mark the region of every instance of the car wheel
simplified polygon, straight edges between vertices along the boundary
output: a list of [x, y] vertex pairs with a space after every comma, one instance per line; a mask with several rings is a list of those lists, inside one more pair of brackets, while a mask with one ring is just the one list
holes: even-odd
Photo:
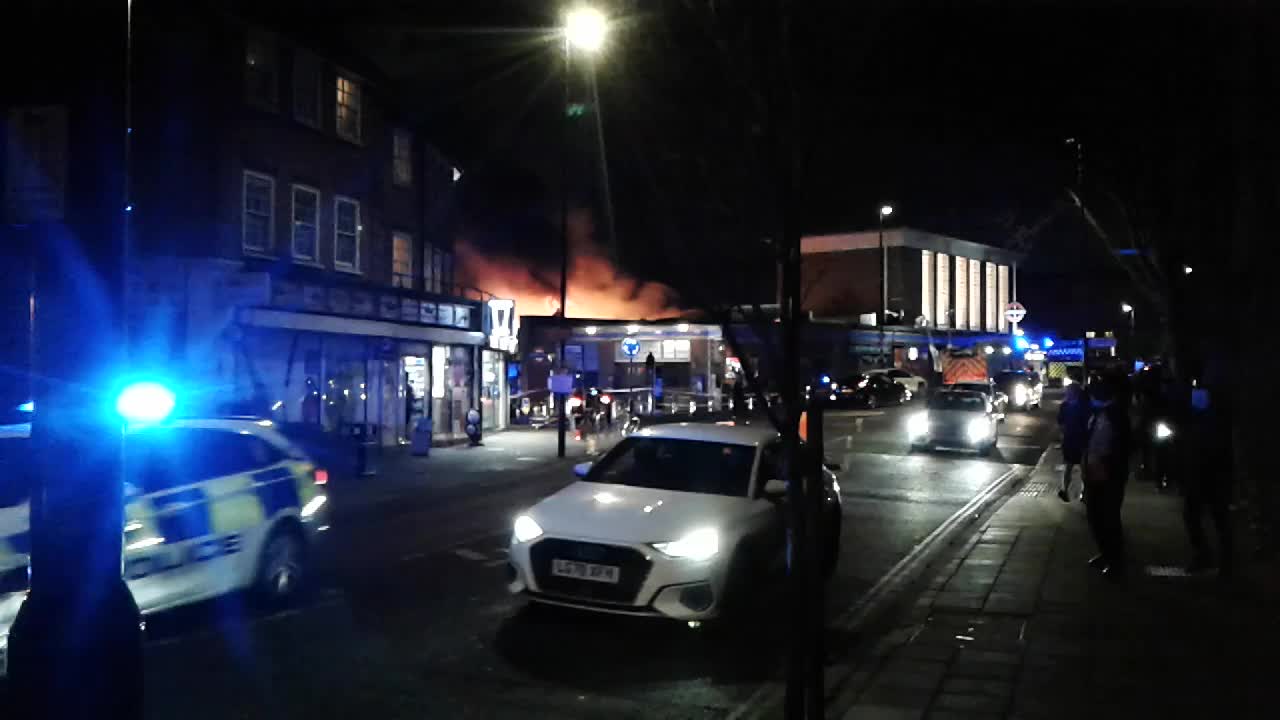
[[306, 579], [306, 547], [300, 531], [296, 528], [284, 525], [272, 531], [260, 554], [254, 590], [266, 601], [272, 604], [283, 604], [297, 597]]

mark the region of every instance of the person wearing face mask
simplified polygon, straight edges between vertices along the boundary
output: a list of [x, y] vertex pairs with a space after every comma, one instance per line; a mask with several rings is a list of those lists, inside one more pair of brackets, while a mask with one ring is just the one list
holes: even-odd
[[1116, 378], [1105, 377], [1090, 385], [1089, 396], [1093, 412], [1090, 419], [1086, 444], [1084, 481], [1089, 499], [1087, 506], [1088, 523], [1099, 552], [1088, 564], [1101, 570], [1108, 579], [1117, 580], [1123, 578], [1125, 557], [1121, 512], [1128, 475], [1128, 460], [1130, 449], [1130, 426], [1127, 409]]

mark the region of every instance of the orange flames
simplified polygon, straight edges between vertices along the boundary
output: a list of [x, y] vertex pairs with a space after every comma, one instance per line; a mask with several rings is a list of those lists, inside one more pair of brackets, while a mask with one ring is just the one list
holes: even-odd
[[[576, 211], [570, 214], [569, 226], [570, 258], [567, 299], [568, 317], [608, 319], [656, 319], [678, 315], [682, 312], [675, 303], [675, 291], [659, 283], [641, 281], [620, 270], [607, 259], [593, 240], [593, 223], [587, 211]], [[457, 242], [455, 273], [460, 283], [480, 288], [497, 296], [515, 300], [517, 321], [520, 315], [554, 315], [559, 309], [558, 258], [536, 264], [524, 259], [484, 252], [464, 240]]]

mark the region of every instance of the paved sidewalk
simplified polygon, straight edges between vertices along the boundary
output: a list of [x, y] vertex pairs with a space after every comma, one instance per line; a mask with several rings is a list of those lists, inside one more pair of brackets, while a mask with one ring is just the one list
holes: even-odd
[[950, 562], [941, 567], [904, 618], [866, 652], [853, 673], [834, 692], [829, 717], [863, 720], [922, 718], [1072, 718], [1218, 717], [1225, 718], [1275, 717], [1276, 652], [1280, 647], [1280, 590], [1274, 567], [1252, 565], [1243, 557], [1236, 578], [1221, 580], [1214, 575], [1189, 577], [1180, 571], [1190, 553], [1181, 520], [1182, 497], [1157, 494], [1147, 483], [1130, 482], [1124, 513], [1132, 566], [1126, 583], [1114, 585], [1086, 566], [1094, 551], [1081, 503], [1063, 504], [1056, 496], [1061, 450], [1053, 448], [1027, 482]]

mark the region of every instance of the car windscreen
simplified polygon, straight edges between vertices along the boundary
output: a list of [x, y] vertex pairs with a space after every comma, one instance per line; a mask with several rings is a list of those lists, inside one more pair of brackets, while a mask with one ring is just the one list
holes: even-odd
[[983, 397], [970, 393], [948, 393], [939, 393], [929, 399], [928, 408], [932, 410], [943, 410], [973, 412], [986, 412], [986, 401]]
[[756, 447], [692, 440], [633, 436], [624, 440], [604, 458], [593, 466], [585, 481], [668, 490], [732, 496], [747, 496]]

